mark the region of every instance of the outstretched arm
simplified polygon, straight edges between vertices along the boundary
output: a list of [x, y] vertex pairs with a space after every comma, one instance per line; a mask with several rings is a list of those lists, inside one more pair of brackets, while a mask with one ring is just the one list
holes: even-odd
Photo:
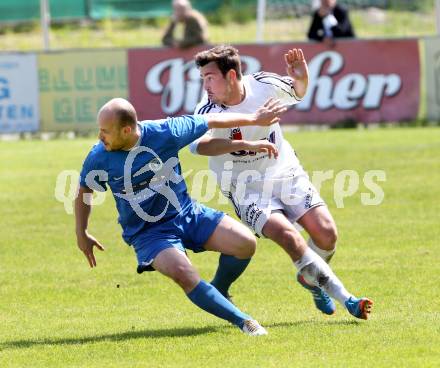
[[176, 42], [174, 38], [174, 32], [176, 25], [176, 23], [174, 19], [172, 19], [167, 27], [163, 37], [162, 38], [162, 43], [164, 46], [173, 47], [176, 45]]
[[76, 228], [77, 244], [80, 250], [83, 252], [89, 263], [90, 267], [96, 267], [96, 260], [93, 251], [93, 247], [96, 246], [99, 250], [103, 251], [104, 247], [90, 234], [87, 231], [88, 221], [91, 211], [91, 206], [90, 202], [85, 200], [85, 197], [93, 195], [93, 190], [84, 187], [80, 187], [79, 189], [77, 198], [75, 200], [75, 212]]
[[228, 128], [240, 126], [248, 126], [252, 125], [259, 126], [267, 126], [279, 122], [280, 120], [279, 116], [286, 111], [287, 107], [278, 100], [271, 98], [253, 114], [231, 113], [209, 113], [204, 116], [208, 123], [208, 128]]
[[201, 155], [210, 156], [215, 156], [240, 151], [267, 152], [270, 158], [274, 155], [274, 159], [278, 157], [278, 150], [276, 145], [266, 140], [253, 141], [239, 140], [233, 140], [221, 138], [214, 138], [207, 135], [194, 142], [196, 145], [196, 152]]
[[284, 57], [285, 58], [287, 74], [292, 78], [293, 82], [293, 87], [295, 95], [300, 99], [304, 97], [307, 91], [308, 83], [309, 80], [307, 63], [306, 63], [302, 49], [292, 49], [287, 52]]

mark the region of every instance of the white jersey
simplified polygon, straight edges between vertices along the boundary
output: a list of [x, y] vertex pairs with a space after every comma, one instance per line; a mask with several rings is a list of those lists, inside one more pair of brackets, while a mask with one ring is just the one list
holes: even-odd
[[[267, 153], [261, 153], [242, 151], [209, 157], [209, 167], [216, 175], [217, 180], [220, 185], [223, 174], [227, 171], [232, 171], [231, 183], [256, 181], [260, 180], [292, 177], [297, 171], [302, 169], [294, 151], [288, 142], [284, 140], [280, 125], [277, 123], [267, 127], [253, 126], [230, 128], [213, 128], [207, 134], [215, 138], [238, 139], [253, 141], [266, 139], [277, 146], [279, 154], [277, 159], [269, 158]], [[301, 100], [296, 96], [292, 87], [292, 81], [290, 77], [282, 77], [273, 73], [259, 72], [251, 75], [247, 75], [242, 77], [245, 93], [245, 98], [241, 103], [231, 106], [217, 105], [209, 100], [206, 94], [195, 110], [195, 114], [231, 112], [238, 113], [254, 113], [270, 98], [277, 98], [287, 105], [297, 104]], [[196, 154], [197, 140], [190, 147], [192, 152]]]

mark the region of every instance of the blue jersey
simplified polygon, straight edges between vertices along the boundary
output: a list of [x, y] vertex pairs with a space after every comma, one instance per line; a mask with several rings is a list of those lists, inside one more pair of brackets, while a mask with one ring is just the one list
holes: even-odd
[[208, 129], [207, 120], [202, 116], [185, 116], [152, 121], [144, 121], [139, 123], [141, 134], [139, 144], [129, 151], [106, 151], [102, 142], [97, 143], [91, 150], [84, 162], [80, 177], [80, 185], [94, 190], [103, 191], [110, 187], [114, 197], [119, 215], [118, 221], [122, 227], [124, 240], [130, 243], [130, 239], [140, 232], [161, 224], [175, 217], [192, 203], [187, 191], [187, 187], [181, 174], [181, 169], [178, 154], [179, 150], [204, 134]]

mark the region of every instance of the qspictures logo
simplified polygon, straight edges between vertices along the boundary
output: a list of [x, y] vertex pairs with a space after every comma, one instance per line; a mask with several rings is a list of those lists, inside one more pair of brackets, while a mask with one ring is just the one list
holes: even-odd
[[[157, 222], [165, 215], [170, 205], [174, 207], [177, 211], [181, 210], [179, 200], [172, 188], [174, 184], [179, 184], [191, 175], [191, 188], [190, 196], [201, 203], [212, 206], [223, 205], [229, 202], [228, 198], [221, 193], [234, 193], [235, 205], [243, 206], [264, 201], [270, 201], [275, 194], [273, 185], [264, 185], [258, 193], [247, 194], [247, 186], [251, 185], [252, 181], [258, 181], [270, 176], [269, 172], [261, 173], [255, 170], [243, 170], [234, 180], [232, 174], [233, 162], [225, 162], [224, 167], [218, 176], [209, 170], [202, 170], [196, 171], [191, 169], [179, 175], [177, 169], [179, 162], [178, 158], [172, 157], [165, 162], [152, 150], [147, 147], [139, 147], [130, 152], [125, 161], [123, 181], [123, 190], [112, 194], [129, 204], [137, 216], [148, 222]], [[360, 193], [360, 204], [367, 206], [378, 206], [385, 200], [385, 193], [380, 183], [386, 181], [386, 174], [384, 170], [369, 170], [364, 173], [360, 173], [355, 170], [342, 170], [338, 172], [328, 170], [310, 172], [310, 179], [318, 193], [324, 182], [328, 181], [333, 183], [333, 202], [337, 208], [344, 208], [346, 199]], [[74, 170], [64, 170], [57, 176], [54, 195], [57, 201], [63, 204], [67, 214], [73, 214], [73, 202], [78, 195], [79, 172]], [[109, 176], [107, 172], [102, 170], [93, 170], [88, 173], [85, 179], [86, 186], [94, 190], [94, 195], [86, 194], [82, 199], [85, 203], [97, 206], [102, 205], [107, 197], [107, 193], [101, 186], [109, 181]], [[289, 193], [288, 197], [281, 194], [281, 199], [286, 206], [295, 205], [297, 201], [301, 202], [308, 192], [303, 190], [303, 186], [297, 184], [298, 178], [294, 175], [283, 180], [277, 184], [277, 193]], [[155, 196], [160, 196], [165, 205], [161, 213], [154, 215], [147, 213], [144, 205]], [[148, 152], [154, 157], [140, 169], [133, 173], [133, 164], [136, 157], [143, 152]], [[308, 177], [305, 172], [300, 175], [301, 181]], [[221, 188], [217, 189], [217, 182]], [[143, 179], [139, 180], [142, 175]]]

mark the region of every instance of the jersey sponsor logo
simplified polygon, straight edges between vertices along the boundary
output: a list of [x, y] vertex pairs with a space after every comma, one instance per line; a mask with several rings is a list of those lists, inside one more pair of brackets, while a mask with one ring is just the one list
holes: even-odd
[[[231, 129], [230, 138], [232, 140], [242, 140], [242, 133], [239, 127]], [[258, 152], [243, 150], [239, 151], [229, 153], [234, 156], [241, 156], [239, 157], [246, 156], [255, 156]], [[269, 137], [261, 138], [261, 140], [267, 140], [272, 143], [275, 144], [275, 133], [274, 131], [270, 133]]]
[[[236, 128], [231, 129], [230, 138], [232, 140], [243, 140], [241, 131], [239, 127], [238, 127]], [[236, 156], [244, 156], [249, 154], [249, 151], [241, 150], [242, 151], [231, 152], [231, 155]]]

